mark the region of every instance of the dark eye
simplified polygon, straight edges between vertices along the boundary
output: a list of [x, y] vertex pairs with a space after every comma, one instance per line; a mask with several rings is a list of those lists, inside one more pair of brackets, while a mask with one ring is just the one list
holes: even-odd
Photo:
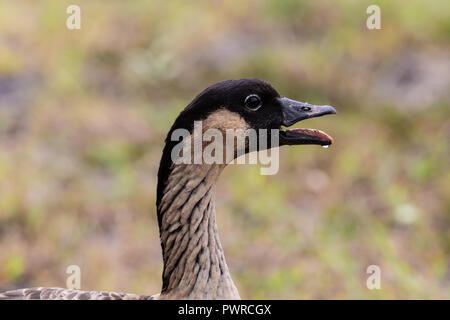
[[300, 110], [305, 111], [311, 111], [311, 107], [304, 106], [300, 108], [302, 109]]
[[262, 105], [261, 100], [258, 95], [254, 94], [247, 96], [245, 100], [245, 106], [248, 108], [253, 110], [257, 110]]

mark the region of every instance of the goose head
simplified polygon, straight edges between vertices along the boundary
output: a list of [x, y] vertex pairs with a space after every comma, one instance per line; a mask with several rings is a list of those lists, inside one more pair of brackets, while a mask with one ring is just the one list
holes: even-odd
[[[167, 136], [159, 171], [157, 205], [158, 205], [163, 191], [164, 181], [173, 166], [173, 160], [171, 156], [171, 152], [178, 142], [173, 140], [173, 133], [177, 130], [184, 130], [190, 134], [194, 133], [195, 122], [201, 122], [203, 132], [208, 129], [218, 129], [224, 133], [228, 130], [244, 130], [253, 129], [257, 136], [256, 150], [260, 150], [285, 145], [317, 145], [326, 146], [331, 145], [334, 141], [332, 137], [323, 131], [315, 129], [296, 128], [286, 129], [300, 121], [329, 114], [336, 114], [336, 110], [332, 107], [327, 105], [320, 106], [298, 101], [281, 96], [269, 83], [259, 79], [240, 79], [238, 80], [224, 80], [208, 87], [195, 97], [176, 119]], [[265, 143], [261, 144], [261, 132], [266, 132]], [[242, 153], [254, 151], [246, 145]], [[278, 133], [274, 143], [273, 132]]]
[[183, 128], [191, 131], [195, 121], [206, 121], [211, 118], [219, 121], [206, 126], [214, 125], [219, 129], [254, 129], [258, 131], [262, 129], [279, 129], [279, 145], [293, 145], [312, 144], [326, 146], [333, 143], [333, 138], [327, 134], [316, 129], [292, 129], [282, 130], [282, 127], [289, 127], [302, 120], [337, 113], [333, 107], [326, 105], [320, 106], [294, 100], [282, 96], [268, 83], [259, 79], [240, 79], [238, 80], [224, 80], [209, 87], [200, 93], [180, 114], [173, 125], [169, 133], [178, 128]]

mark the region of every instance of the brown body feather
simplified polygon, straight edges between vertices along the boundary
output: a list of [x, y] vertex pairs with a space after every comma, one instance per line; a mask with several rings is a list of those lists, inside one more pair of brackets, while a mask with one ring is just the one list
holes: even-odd
[[0, 294], [0, 300], [154, 300], [158, 296], [150, 296], [121, 293], [101, 291], [87, 291], [59, 288], [40, 287], [36, 288], [29, 288], [7, 291]]

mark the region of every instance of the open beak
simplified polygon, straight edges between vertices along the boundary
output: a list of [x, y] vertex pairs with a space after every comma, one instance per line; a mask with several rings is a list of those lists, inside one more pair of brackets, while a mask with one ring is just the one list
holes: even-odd
[[[279, 103], [281, 104], [283, 117], [283, 126], [288, 127], [302, 120], [315, 117], [319, 117], [328, 114], [337, 114], [336, 110], [330, 106], [319, 106], [297, 101], [283, 97], [278, 99]], [[326, 146], [330, 145], [334, 142], [333, 138], [324, 132], [316, 129], [309, 129], [298, 128], [294, 129], [289, 129], [284, 131], [280, 130], [280, 145], [291, 145], [312, 144]]]

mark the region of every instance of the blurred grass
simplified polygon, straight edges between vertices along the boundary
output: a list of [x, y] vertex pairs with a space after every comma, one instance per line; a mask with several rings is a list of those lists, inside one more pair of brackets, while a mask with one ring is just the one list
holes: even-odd
[[[243, 298], [354, 298], [358, 299], [399, 298], [450, 298], [450, 117], [448, 88], [450, 83], [450, 3], [446, 1], [376, 1], [382, 12], [382, 30], [370, 31], [365, 28], [366, 8], [373, 2], [349, 0], [339, 2], [286, 0], [246, 1], [183, 1], [81, 2], [82, 30], [72, 31], [65, 29], [66, 10], [71, 1], [1, 1], [0, 15], [0, 289], [28, 286], [65, 286], [65, 267], [75, 263], [82, 268], [82, 288], [154, 294], [161, 288], [161, 259], [155, 209], [156, 174], [165, 133], [180, 110], [203, 88], [225, 78], [258, 77], [271, 82], [281, 94], [307, 102], [334, 104], [340, 113], [337, 117], [309, 120], [303, 126], [325, 128], [337, 142], [328, 150], [309, 146], [282, 149], [280, 171], [276, 176], [261, 176], [257, 166], [233, 166], [225, 170], [218, 189], [218, 223], [230, 268]], [[367, 290], [365, 269], [371, 264], [382, 267], [382, 290]]]

